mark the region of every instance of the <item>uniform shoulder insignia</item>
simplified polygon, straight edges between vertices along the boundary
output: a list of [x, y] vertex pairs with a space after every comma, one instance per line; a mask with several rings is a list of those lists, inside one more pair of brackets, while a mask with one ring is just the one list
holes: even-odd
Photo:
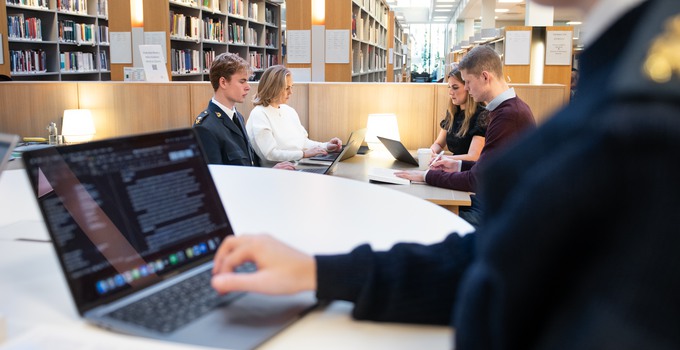
[[654, 39], [644, 62], [643, 69], [645, 76], [657, 83], [665, 83], [671, 80], [674, 74], [680, 77], [680, 15], [676, 15], [666, 22], [666, 31]]
[[222, 115], [221, 112], [216, 112], [216, 116], [219, 118], [221, 118]]
[[198, 116], [197, 117], [195, 121], [195, 125], [200, 125], [203, 121], [209, 114], [209, 111], [205, 110]]

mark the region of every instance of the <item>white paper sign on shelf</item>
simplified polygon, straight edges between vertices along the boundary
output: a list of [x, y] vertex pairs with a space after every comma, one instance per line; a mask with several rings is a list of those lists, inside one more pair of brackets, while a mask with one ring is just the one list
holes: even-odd
[[350, 37], [350, 30], [326, 30], [325, 39], [325, 51], [326, 63], [342, 63], [344, 64], [349, 63]]
[[128, 82], [138, 81], [136, 82], [142, 81], [142, 82], [146, 80], [144, 72], [144, 68], [136, 67], [124, 67], [124, 81], [130, 81]]
[[388, 64], [394, 64], [394, 52], [393, 48], [389, 48], [389, 52], [388, 56], [389, 61]]
[[572, 60], [572, 31], [552, 31], [547, 31], [546, 46], [546, 52], [545, 65], [570, 65]]
[[287, 33], [287, 63], [311, 63], [311, 30], [289, 30]]
[[0, 33], [0, 64], [4, 64], [4, 57], [2, 41], [2, 33]]
[[505, 65], [530, 65], [531, 31], [506, 31], [505, 46]]
[[132, 63], [131, 36], [131, 32], [110, 32], [110, 62], [113, 64], [125, 64]]
[[311, 69], [309, 68], [288, 68], [291, 72], [292, 75], [295, 82], [311, 82]]
[[139, 48], [143, 66], [147, 82], [168, 82], [169, 80], [166, 67], [164, 62], [164, 58], [161, 45], [140, 45]]
[[167, 51], [166, 40], [166, 32], [162, 32], [144, 32], [144, 44], [153, 45], [161, 45], [164, 60], [164, 64], [167, 63], [167, 59], [166, 55]]

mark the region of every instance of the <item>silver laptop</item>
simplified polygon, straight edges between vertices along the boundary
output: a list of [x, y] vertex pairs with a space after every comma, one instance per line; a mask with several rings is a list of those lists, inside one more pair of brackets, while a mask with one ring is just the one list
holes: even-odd
[[419, 166], [419, 163], [401, 142], [397, 140], [394, 140], [378, 136], [377, 137], [385, 146], [395, 159], [412, 165]]
[[309, 172], [323, 174], [332, 174], [340, 162], [353, 156], [356, 155], [364, 139], [365, 138], [361, 135], [365, 135], [365, 128], [357, 131], [359, 133], [358, 137], [353, 137], [354, 133], [351, 135], [346, 146], [342, 150], [328, 166], [324, 167], [298, 169], [298, 171], [305, 172]]
[[[340, 161], [343, 161], [350, 158], [355, 156], [364, 140], [366, 132], [366, 128], [364, 128], [351, 132], [346, 145], [345, 144], [344, 148], [352, 147], [349, 151], [345, 153]], [[309, 158], [310, 160], [321, 161], [328, 161], [330, 162], [334, 160], [339, 156], [341, 152], [332, 152], [325, 155], [321, 155], [315, 156]], [[356, 144], [358, 140], [359, 147], [354, 147]]]
[[19, 139], [17, 135], [10, 134], [0, 133], [0, 176], [2, 172], [6, 167], [8, 162], [12, 159], [11, 155], [14, 148]]
[[248, 293], [217, 294], [210, 286], [212, 259], [220, 243], [233, 231], [204, 158], [204, 154], [192, 128], [72, 145], [46, 148], [23, 153], [23, 160], [78, 312], [89, 322], [118, 332], [197, 345], [235, 349], [252, 349], [278, 332], [298, 318], [316, 303], [312, 292], [280, 297]]

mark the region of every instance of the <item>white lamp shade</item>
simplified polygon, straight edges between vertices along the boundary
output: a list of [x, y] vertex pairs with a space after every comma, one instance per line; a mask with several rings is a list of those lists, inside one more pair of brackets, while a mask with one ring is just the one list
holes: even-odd
[[64, 111], [62, 123], [62, 134], [64, 137], [64, 141], [68, 143], [75, 143], [91, 141], [96, 132], [92, 116], [90, 110], [84, 109], [70, 109]]
[[375, 149], [374, 145], [380, 145], [381, 143], [376, 136], [379, 136], [395, 140], [400, 140], [397, 118], [395, 114], [370, 114], [368, 117], [366, 134], [365, 139], [370, 148]]

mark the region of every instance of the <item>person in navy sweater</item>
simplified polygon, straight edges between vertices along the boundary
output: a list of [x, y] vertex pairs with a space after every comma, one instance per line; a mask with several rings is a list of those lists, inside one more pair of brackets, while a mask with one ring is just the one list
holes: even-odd
[[[680, 69], [674, 48], [680, 40], [680, 2], [676, 0], [535, 0], [546, 6], [578, 6], [587, 13], [584, 31], [586, 48], [580, 55], [578, 93], [572, 102], [539, 127], [496, 155], [481, 172], [478, 192], [486, 205], [480, 229], [463, 237], [454, 232], [443, 241], [434, 245], [398, 244], [388, 251], [378, 252], [363, 244], [348, 254], [310, 257], [268, 236], [242, 235], [225, 239], [216, 256], [212, 286], [219, 292], [242, 290], [282, 294], [314, 289], [320, 300], [347, 300], [354, 303], [353, 316], [360, 319], [411, 323], [448, 324], [455, 328], [455, 349], [680, 349], [680, 261], [678, 257], [680, 218], [680, 97]], [[246, 260], [254, 262], [259, 270], [252, 274], [234, 274], [233, 268]]]

